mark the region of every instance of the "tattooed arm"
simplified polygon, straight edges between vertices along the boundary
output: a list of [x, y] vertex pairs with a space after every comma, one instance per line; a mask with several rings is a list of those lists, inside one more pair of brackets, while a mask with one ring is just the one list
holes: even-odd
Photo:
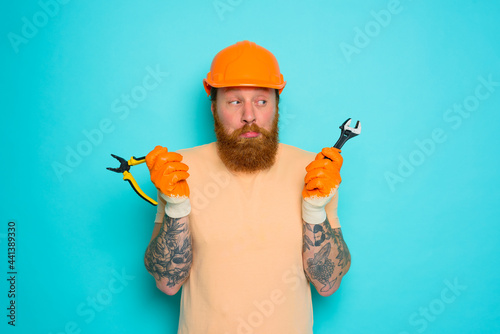
[[309, 224], [303, 221], [303, 260], [304, 270], [309, 280], [315, 287], [319, 294], [323, 296], [329, 296], [335, 292], [339, 287], [342, 279], [349, 269], [351, 262], [351, 257], [342, 235], [341, 228], [332, 229], [327, 218], [322, 224]]
[[144, 259], [147, 270], [155, 278], [157, 287], [163, 292], [169, 295], [173, 295], [177, 293], [184, 282], [188, 278], [192, 262], [192, 253], [191, 234], [189, 228], [189, 216], [178, 218], [171, 218], [165, 215], [162, 224], [156, 224], [153, 232], [153, 236], [147, 248]]

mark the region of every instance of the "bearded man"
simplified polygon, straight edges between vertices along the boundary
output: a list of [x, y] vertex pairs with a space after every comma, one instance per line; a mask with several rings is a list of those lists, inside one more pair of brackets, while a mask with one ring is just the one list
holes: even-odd
[[337, 214], [338, 191], [342, 158], [338, 149], [326, 147], [318, 155], [278, 142], [279, 97], [286, 84], [273, 53], [252, 42], [242, 41], [223, 49], [215, 57], [203, 86], [210, 97], [217, 142], [169, 153], [166, 147], [158, 146], [145, 157], [152, 179], [158, 190], [158, 211], [152, 237], [145, 255], [145, 267], [154, 276], [158, 289], [172, 296], [182, 287], [181, 306], [178, 334], [226, 333], [312, 333], [313, 320], [310, 282], [321, 296], [333, 295], [350, 266], [350, 254], [343, 238]]

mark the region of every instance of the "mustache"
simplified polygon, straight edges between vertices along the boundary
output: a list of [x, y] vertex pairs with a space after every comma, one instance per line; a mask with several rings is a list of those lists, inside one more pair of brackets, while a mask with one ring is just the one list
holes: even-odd
[[257, 124], [253, 123], [251, 125], [247, 124], [241, 128], [237, 130], [234, 130], [232, 134], [230, 136], [233, 138], [239, 138], [240, 135], [247, 132], [252, 132], [261, 133], [266, 136], [271, 134], [271, 132], [265, 129], [260, 127]]

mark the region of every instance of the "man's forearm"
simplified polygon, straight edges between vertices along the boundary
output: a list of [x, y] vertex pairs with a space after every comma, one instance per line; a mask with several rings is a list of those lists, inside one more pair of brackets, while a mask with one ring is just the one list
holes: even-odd
[[170, 295], [175, 294], [180, 288], [184, 281], [188, 278], [192, 262], [192, 250], [191, 235], [189, 227], [189, 216], [178, 218], [171, 218], [165, 215], [162, 225], [158, 234], [150, 243], [145, 254], [145, 265], [149, 273], [156, 279], [157, 285], [162, 291]]
[[308, 278], [322, 296], [328, 296], [334, 293], [338, 288], [343, 277], [350, 268], [351, 258], [348, 248], [344, 241], [340, 227], [332, 229], [329, 223], [328, 218], [322, 224], [309, 224], [303, 221], [303, 260], [304, 270]]

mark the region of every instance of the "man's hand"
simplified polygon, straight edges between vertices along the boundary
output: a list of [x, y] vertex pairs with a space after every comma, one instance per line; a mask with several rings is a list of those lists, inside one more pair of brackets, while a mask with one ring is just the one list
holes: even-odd
[[190, 168], [182, 162], [182, 155], [174, 152], [168, 152], [166, 147], [156, 146], [146, 157], [146, 163], [150, 171], [151, 180], [159, 191], [160, 190], [162, 198], [164, 198], [167, 203], [165, 207], [165, 211], [168, 216], [172, 218], [179, 218], [187, 216], [191, 211], [191, 207], [189, 199], [189, 187], [186, 180], [189, 175], [186, 171]]
[[323, 223], [326, 219], [326, 212], [324, 208], [335, 194], [341, 181], [340, 172], [343, 160], [339, 149], [327, 147], [318, 153], [314, 161], [309, 164], [306, 168], [307, 173], [305, 177], [305, 184], [302, 193], [303, 200], [302, 203], [302, 216], [304, 221], [310, 224], [318, 224]]

